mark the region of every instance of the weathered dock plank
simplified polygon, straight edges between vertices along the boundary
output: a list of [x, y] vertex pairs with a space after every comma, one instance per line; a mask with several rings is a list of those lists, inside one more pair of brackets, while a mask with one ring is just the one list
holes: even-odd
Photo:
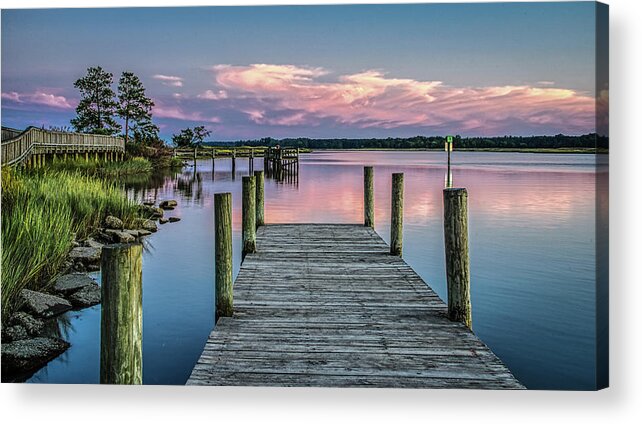
[[208, 339], [203, 352], [187, 383], [193, 385], [362, 387], [517, 389], [524, 388], [491, 350], [462, 323], [448, 320], [447, 306], [400, 257], [391, 255], [389, 247], [370, 227], [357, 225], [314, 224], [285, 224], [258, 227], [255, 252], [246, 256], [234, 285], [234, 313], [232, 317], [221, 317]]

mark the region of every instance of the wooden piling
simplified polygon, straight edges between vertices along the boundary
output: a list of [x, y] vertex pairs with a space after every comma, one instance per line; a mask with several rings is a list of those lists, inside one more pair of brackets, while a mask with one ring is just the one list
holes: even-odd
[[256, 190], [255, 204], [256, 210], [256, 227], [262, 226], [265, 224], [264, 211], [264, 171], [254, 171]]
[[390, 250], [390, 254], [398, 256], [402, 256], [403, 223], [403, 173], [392, 173], [392, 180], [391, 225]]
[[101, 287], [102, 300], [101, 327], [100, 384], [142, 384], [142, 245], [137, 243], [125, 244], [105, 245], [102, 250], [101, 265], [102, 278]]
[[221, 317], [231, 317], [233, 314], [233, 293], [232, 260], [233, 256], [232, 245], [232, 197], [231, 193], [218, 193], [214, 195], [215, 223], [215, 322]]
[[248, 253], [252, 253], [256, 251], [256, 207], [255, 203], [256, 195], [256, 184], [254, 176], [244, 176], [242, 179], [242, 222], [243, 258]]
[[365, 166], [364, 169], [364, 225], [369, 227], [374, 228], [375, 217], [374, 208], [374, 172], [372, 166]]
[[444, 232], [448, 301], [448, 316], [451, 321], [460, 321], [472, 329], [472, 320], [470, 294], [470, 273], [469, 264], [468, 229], [467, 190], [463, 188], [449, 188], [443, 190], [444, 212]]

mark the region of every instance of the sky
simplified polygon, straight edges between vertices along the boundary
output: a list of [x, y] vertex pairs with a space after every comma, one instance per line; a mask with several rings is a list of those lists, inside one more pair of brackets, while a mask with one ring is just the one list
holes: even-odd
[[166, 140], [183, 128], [205, 124], [216, 140], [299, 137], [395, 137], [454, 134], [465, 136], [580, 134], [595, 132], [595, 6], [593, 2], [515, 3], [227, 7], [2, 10], [2, 126], [18, 128], [29, 126], [69, 126], [80, 97], [73, 84], [91, 66], [100, 66], [114, 74], [114, 90], [121, 72], [130, 70], [139, 76], [154, 102], [153, 117]]

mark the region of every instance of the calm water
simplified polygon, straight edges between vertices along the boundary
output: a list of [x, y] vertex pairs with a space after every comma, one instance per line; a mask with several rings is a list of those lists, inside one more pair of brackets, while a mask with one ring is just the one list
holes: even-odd
[[[595, 325], [595, 175], [593, 155], [573, 155], [454, 152], [453, 185], [469, 189], [473, 324], [475, 332], [509, 367], [528, 388], [589, 389], [594, 385]], [[171, 214], [182, 217], [182, 222], [164, 225], [149, 239], [143, 267], [144, 289], [144, 384], [184, 384], [213, 326], [213, 193], [228, 191], [233, 192], [235, 273], [240, 267], [241, 176], [248, 174], [247, 160], [237, 159], [236, 179], [232, 179], [230, 160], [218, 159], [213, 173], [211, 161], [200, 161], [195, 171], [191, 166], [177, 175], [160, 177], [130, 185], [129, 194], [137, 198], [176, 199], [180, 204]], [[443, 245], [442, 192], [445, 177], [444, 152], [348, 152], [344, 151], [303, 154], [298, 184], [266, 180], [266, 219], [268, 223], [303, 222], [362, 223], [362, 166], [375, 165], [376, 231], [389, 242], [390, 173], [405, 172], [404, 258], [444, 300], [446, 295]], [[81, 311], [67, 314], [61, 327], [72, 348], [31, 377], [30, 382], [63, 383], [98, 383], [100, 306]], [[254, 169], [263, 167], [259, 158]]]

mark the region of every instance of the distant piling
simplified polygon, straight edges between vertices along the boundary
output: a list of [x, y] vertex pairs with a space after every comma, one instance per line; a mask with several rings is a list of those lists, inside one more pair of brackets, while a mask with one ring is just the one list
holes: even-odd
[[372, 166], [365, 166], [364, 169], [364, 225], [368, 227], [374, 228], [375, 217], [374, 206], [374, 172]]
[[448, 316], [451, 321], [460, 321], [472, 329], [472, 318], [470, 294], [470, 279], [468, 233], [467, 189], [463, 188], [449, 188], [443, 190], [444, 212], [444, 232], [448, 301]]
[[101, 263], [101, 292], [102, 298], [101, 321], [100, 384], [142, 384], [142, 275], [142, 245], [138, 243], [127, 244], [105, 245], [102, 250]]
[[215, 322], [221, 317], [231, 317], [233, 314], [233, 261], [232, 240], [232, 197], [231, 193], [218, 193], [214, 195], [215, 243]]
[[256, 195], [256, 182], [254, 176], [244, 176], [242, 179], [242, 235], [243, 249], [242, 253], [243, 259], [246, 254], [256, 252], [256, 207], [255, 203]]
[[255, 200], [256, 214], [255, 216], [256, 220], [256, 227], [262, 226], [265, 224], [264, 207], [264, 171], [254, 171], [255, 180], [256, 188], [256, 195]]
[[390, 250], [390, 254], [398, 256], [402, 256], [403, 228], [403, 193], [404, 189], [403, 185], [404, 177], [403, 173], [392, 173], [392, 190], [391, 213], [391, 227]]

